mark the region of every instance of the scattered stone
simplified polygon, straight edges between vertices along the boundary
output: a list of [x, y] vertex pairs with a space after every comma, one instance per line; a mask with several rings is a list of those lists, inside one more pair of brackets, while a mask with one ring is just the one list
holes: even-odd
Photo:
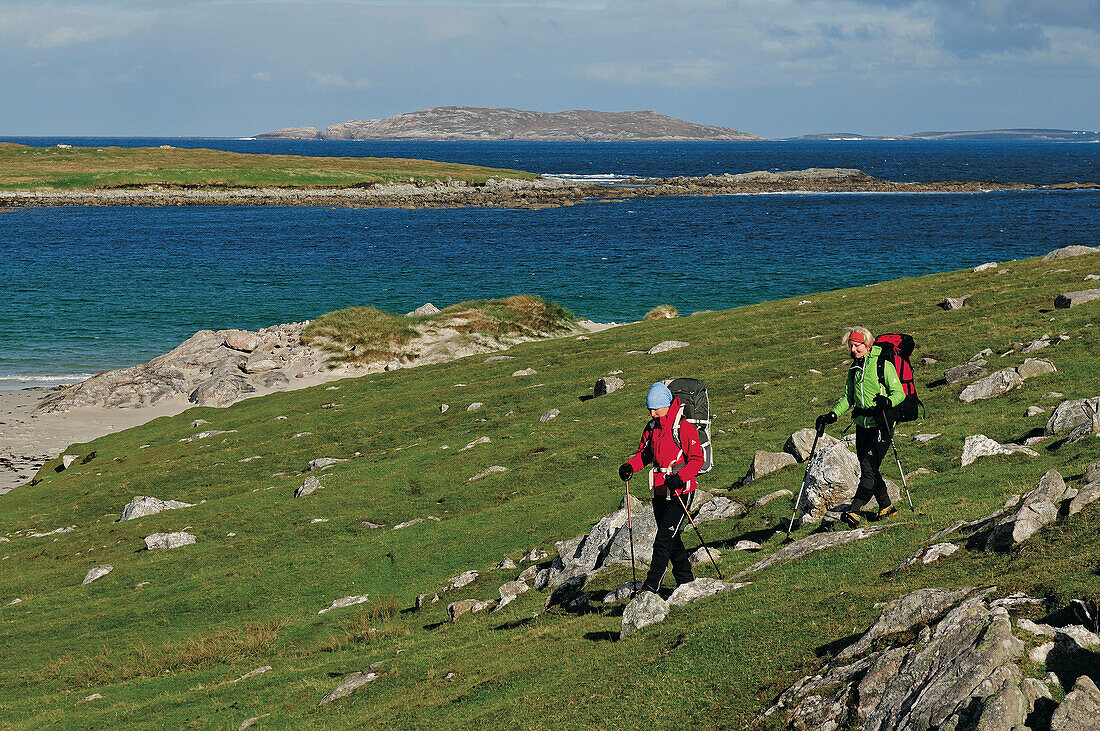
[[295, 491], [294, 496], [295, 498], [306, 496], [325, 486], [323, 486], [316, 476], [308, 476], [305, 480]]
[[1014, 369], [1006, 368], [980, 379], [966, 387], [960, 394], [959, 399], [966, 403], [998, 397], [1022, 385], [1024, 380]]
[[508, 557], [505, 557], [493, 567], [493, 570], [509, 570], [519, 568], [515, 561]]
[[734, 576], [735, 580], [785, 561], [798, 559], [813, 552], [841, 545], [872, 536], [882, 531], [884, 527], [862, 527], [853, 530], [815, 533], [782, 547], [767, 557], [756, 563]]
[[531, 368], [525, 368], [527, 369], [517, 370], [510, 375], [513, 377], [520, 377], [525, 376], [536, 375], [538, 372]]
[[470, 613], [476, 613], [492, 607], [496, 602], [490, 601], [485, 601], [474, 599], [467, 599], [450, 604], [447, 608], [448, 618], [453, 622], [463, 615]]
[[514, 356], [502, 355], [494, 355], [486, 358], [482, 361], [486, 363], [493, 362], [500, 362], [512, 359], [514, 358]]
[[361, 686], [373, 681], [379, 676], [373, 672], [358, 671], [350, 674], [345, 677], [342, 683], [329, 693], [320, 701], [318, 705], [324, 705], [338, 699], [345, 697]]
[[1084, 473], [1084, 482], [1089, 483], [1100, 481], [1100, 461], [1094, 462], [1086, 466]]
[[1060, 474], [1052, 468], [1042, 476], [1036, 488], [1025, 496], [1016, 510], [1002, 519], [994, 528], [986, 542], [986, 550], [1005, 550], [1029, 538], [1045, 525], [1057, 519], [1060, 505], [1066, 493], [1066, 486]]
[[718, 496], [703, 504], [700, 508], [695, 518], [696, 523], [740, 517], [746, 514], [747, 510], [743, 504], [722, 496]]
[[[784, 448], [785, 452], [794, 456], [798, 462], [805, 462], [810, 456], [810, 452], [816, 436], [816, 431], [811, 428], [803, 428], [793, 433], [786, 442]], [[818, 444], [822, 447], [835, 445], [838, 440], [824, 432], [818, 440]]]
[[556, 408], [552, 408], [541, 415], [539, 418], [540, 423], [545, 423], [559, 416], [561, 412]]
[[794, 464], [798, 461], [794, 455], [787, 452], [772, 452], [757, 450], [754, 454], [753, 460], [748, 471], [740, 482], [741, 486], [747, 485], [758, 478]]
[[753, 551], [761, 549], [761, 544], [750, 540], [739, 540], [734, 546], [733, 550], [738, 551]]
[[1067, 400], [1059, 403], [1048, 420], [1044, 433], [1049, 436], [1065, 432], [1092, 421], [1092, 415], [1090, 411], [1094, 413], [1100, 409], [1100, 395], [1087, 399]]
[[249, 728], [253, 725], [260, 720], [271, 716], [270, 712], [255, 717], [251, 717], [243, 721], [238, 728], [238, 731], [244, 731]]
[[187, 545], [195, 544], [197, 540], [196, 536], [185, 532], [176, 532], [172, 533], [158, 533], [145, 537], [144, 541], [148, 550], [163, 549], [173, 549]]
[[601, 378], [595, 383], [593, 391], [594, 398], [609, 394], [625, 386], [625, 381], [615, 376], [607, 376]]
[[944, 378], [948, 384], [954, 384], [969, 381], [986, 375], [989, 372], [981, 365], [972, 362], [949, 368], [944, 371]]
[[1057, 369], [1051, 361], [1043, 359], [1028, 358], [1016, 369], [1018, 373], [1024, 380], [1040, 375], [1057, 372]]
[[328, 607], [318, 611], [319, 615], [332, 611], [336, 609], [344, 608], [369, 601], [369, 595], [355, 595], [344, 597], [336, 600]]
[[162, 511], [190, 507], [194, 504], [173, 500], [164, 501], [154, 497], [142, 496], [137, 496], [124, 507], [119, 522], [142, 518]]
[[1023, 347], [1022, 352], [1026, 354], [1050, 347], [1051, 343], [1049, 336], [1044, 335], [1044, 337], [1033, 341], [1027, 345]]
[[105, 697], [99, 693], [94, 693], [81, 699], [78, 704], [92, 701], [102, 699]]
[[721, 592], [733, 590], [749, 584], [743, 583], [732, 584], [721, 580], [707, 577], [703, 577], [677, 587], [668, 600], [668, 604], [672, 606], [682, 606], [716, 594]]
[[1094, 274], [1090, 274], [1085, 276], [1084, 281], [1100, 281], [1100, 275]]
[[486, 444], [491, 443], [491, 439], [487, 436], [482, 436], [470, 442], [464, 447], [458, 450], [460, 452], [470, 449], [475, 446], [482, 444]]
[[475, 570], [470, 570], [454, 577], [449, 580], [447, 589], [456, 589], [464, 587], [474, 582], [479, 577], [479, 572]]
[[496, 473], [507, 471], [507, 468], [499, 465], [494, 465], [470, 477], [467, 482], [472, 482], [483, 478], [489, 475]]
[[611, 592], [606, 595], [603, 600], [604, 603], [613, 603], [634, 597], [640, 590], [643, 585], [643, 581], [631, 581], [621, 585]]
[[709, 555], [707, 547], [701, 546], [689, 556], [689, 560], [692, 565], [701, 563], [721, 562], [721, 554], [719, 550], [715, 549], [709, 549]]
[[466, 407], [466, 412], [472, 412], [478, 410], [484, 406], [484, 402], [473, 402]]
[[75, 530], [75, 526], [69, 526], [55, 529], [45, 532], [32, 532], [27, 534], [28, 537], [35, 538], [47, 537], [53, 535], [61, 534], [71, 532]]
[[752, 508], [754, 509], [762, 507], [777, 499], [792, 497], [793, 495], [792, 491], [785, 489], [780, 489], [766, 495], [758, 499], [753, 503]]
[[648, 350], [648, 354], [652, 355], [668, 351], [674, 349], [689, 347], [690, 343], [683, 341], [662, 341]]
[[626, 607], [623, 614], [620, 638], [621, 639], [650, 625], [665, 620], [670, 610], [670, 605], [653, 592], [645, 591], [637, 595]]
[[1043, 256], [1039, 261], [1046, 262], [1051, 262], [1070, 257], [1100, 252], [1100, 248], [1081, 245], [1070, 245], [1056, 249]]
[[1047, 412], [1047, 409], [1041, 407], [1035, 406], [1029, 406], [1025, 412], [1025, 416], [1029, 418], [1042, 414]]
[[1053, 302], [1056, 309], [1067, 309], [1082, 304], [1100, 299], [1100, 288], [1065, 293], [1058, 295]]
[[499, 587], [498, 591], [500, 596], [500, 600], [493, 612], [499, 611], [505, 606], [513, 601], [520, 595], [530, 590], [530, 587], [526, 581], [517, 580], [506, 583]]
[[266, 665], [251, 671], [230, 682], [236, 683], [262, 674], [273, 670], [272, 666]]
[[361, 521], [361, 525], [366, 528], [371, 529], [378, 529], [383, 528], [385, 524], [380, 524], [369, 521], [363, 520], [365, 521]]
[[962, 309], [965, 305], [967, 300], [973, 296], [971, 295], [966, 295], [957, 298], [947, 297], [940, 304], [941, 308], [948, 311]]
[[976, 273], [980, 272], [995, 269], [999, 266], [997, 262], [989, 262], [976, 266], [972, 271]]
[[110, 565], [101, 565], [90, 569], [81, 584], [86, 585], [110, 573], [114, 568]]
[[893, 573], [896, 573], [906, 567], [918, 564], [929, 564], [954, 553], [960, 548], [956, 545], [951, 543], [939, 543], [932, 546], [920, 549], [894, 569]]
[[203, 419], [197, 419], [192, 421], [189, 428], [193, 429], [203, 425], [207, 425], [209, 422]]
[[210, 430], [201, 432], [180, 440], [181, 443], [187, 443], [223, 434], [236, 433], [237, 430], [219, 431], [221, 430]]
[[922, 366], [926, 366], [938, 364], [938, 360], [929, 356], [925, 356], [920, 359], [920, 363]]
[[1100, 499], [1100, 480], [1087, 483], [1071, 500], [1068, 509], [1068, 515], [1073, 515], [1079, 512], [1086, 506]]
[[441, 404], [439, 408], [441, 413], [445, 413], [450, 408], [449, 404], [444, 403], [442, 404]]
[[348, 459], [327, 457], [319, 458], [310, 461], [308, 469], [311, 471], [322, 471], [331, 467], [339, 463], [349, 461]]
[[920, 443], [925, 443], [930, 441], [942, 435], [941, 433], [927, 433], [925, 434], [919, 434], [914, 436], [913, 440]]
[[439, 314], [441, 310], [429, 302], [422, 305], [405, 315], [408, 317], [423, 316]]
[[1000, 455], [1009, 455], [1017, 453], [1022, 453], [1032, 457], [1039, 457], [1038, 453], [1028, 447], [1021, 445], [1008, 445], [999, 443], [981, 434], [966, 437], [961, 458], [961, 466], [965, 467], [971, 464], [981, 457]]

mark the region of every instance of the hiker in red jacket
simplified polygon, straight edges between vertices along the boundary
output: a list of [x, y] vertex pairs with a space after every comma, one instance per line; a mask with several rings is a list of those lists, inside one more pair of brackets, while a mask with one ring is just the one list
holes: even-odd
[[658, 382], [651, 387], [647, 395], [646, 404], [652, 418], [645, 428], [636, 454], [619, 468], [620, 479], [627, 481], [647, 464], [651, 464], [650, 479], [653, 508], [657, 526], [649, 572], [640, 590], [657, 593], [671, 558], [674, 577], [678, 585], [693, 581], [694, 577], [687, 551], [680, 536], [680, 529], [693, 500], [696, 487], [696, 476], [704, 464], [704, 452], [696, 428], [682, 416], [682, 405], [665, 384]]

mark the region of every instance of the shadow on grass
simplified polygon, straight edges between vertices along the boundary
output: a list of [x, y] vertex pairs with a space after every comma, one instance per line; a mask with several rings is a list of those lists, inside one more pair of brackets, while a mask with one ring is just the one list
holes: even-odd
[[524, 626], [534, 621], [535, 617], [529, 617], [505, 623], [490, 628], [495, 631], [508, 630], [516, 629]]
[[834, 657], [846, 648], [856, 642], [864, 634], [861, 632], [838, 639], [815, 648], [814, 652], [817, 657]]
[[717, 549], [731, 548], [739, 542], [743, 540], [751, 541], [762, 545], [772, 537], [781, 531], [772, 528], [765, 528], [760, 530], [750, 531], [739, 536], [733, 538], [714, 541], [708, 544]]
[[619, 633], [611, 631], [603, 631], [601, 632], [589, 632], [583, 635], [584, 639], [594, 642], [618, 642], [620, 638]]

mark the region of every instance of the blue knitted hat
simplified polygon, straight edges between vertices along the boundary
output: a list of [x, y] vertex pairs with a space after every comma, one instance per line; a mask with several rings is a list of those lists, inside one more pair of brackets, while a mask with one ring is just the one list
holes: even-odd
[[652, 385], [647, 394], [646, 403], [647, 408], [652, 409], [660, 409], [671, 405], [673, 398], [672, 394], [668, 387], [662, 382], [657, 382]]

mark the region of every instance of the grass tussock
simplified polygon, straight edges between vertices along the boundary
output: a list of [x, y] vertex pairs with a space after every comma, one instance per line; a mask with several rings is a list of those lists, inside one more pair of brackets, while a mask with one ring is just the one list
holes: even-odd
[[337, 633], [319, 643], [317, 650], [321, 652], [339, 652], [357, 645], [410, 634], [408, 628], [391, 625], [390, 621], [399, 611], [398, 602], [393, 599], [382, 599], [357, 608], [356, 612], [338, 628]]
[[679, 314], [675, 307], [668, 305], [658, 305], [645, 314], [644, 320], [648, 321], [652, 320], [671, 319], [678, 317]]
[[303, 333], [302, 341], [307, 344], [316, 344], [333, 354], [331, 360], [335, 363], [349, 363], [366, 364], [390, 359], [418, 334], [407, 318], [382, 311], [373, 307], [351, 307], [325, 314], [313, 320]]
[[450, 306], [430, 318], [466, 334], [482, 333], [500, 336], [514, 335], [525, 336], [547, 335], [567, 331], [575, 322], [575, 316], [567, 308], [539, 297], [530, 295], [516, 295], [504, 299], [467, 301]]

